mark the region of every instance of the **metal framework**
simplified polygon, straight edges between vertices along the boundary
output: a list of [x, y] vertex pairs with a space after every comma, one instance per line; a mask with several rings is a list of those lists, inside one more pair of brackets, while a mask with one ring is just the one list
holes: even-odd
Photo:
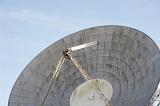
[[87, 82], [88, 80], [90, 84], [96, 91], [106, 104], [106, 106], [111, 106], [111, 103], [110, 102], [100, 90], [93, 81], [90, 80], [92, 79], [88, 74], [82, 67], [74, 57], [73, 55], [73, 51], [81, 49], [87, 47], [97, 44], [97, 41], [93, 41], [95, 42], [92, 42], [80, 45], [66, 49], [62, 52], [63, 54], [59, 60], [58, 64], [55, 71], [54, 72], [49, 84], [48, 88], [43, 98], [42, 97], [41, 106], [44, 106], [45, 102], [50, 91], [52, 87], [55, 83], [61, 68], [63, 64], [66, 59], [72, 62], [77, 68], [80, 72], [83, 77]]

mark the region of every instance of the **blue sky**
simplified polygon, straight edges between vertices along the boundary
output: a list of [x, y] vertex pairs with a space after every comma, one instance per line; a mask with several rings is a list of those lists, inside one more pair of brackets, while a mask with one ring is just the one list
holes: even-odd
[[60, 39], [74, 32], [91, 27], [105, 25], [120, 25], [127, 26], [135, 28], [144, 32], [152, 38], [157, 44], [160, 48], [160, 1], [158, 0], [111, 0], [44, 0], [0, 0], [0, 106], [7, 106], [9, 96], [12, 88], [17, 78], [22, 71], [29, 62], [44, 49], [51, 44]]

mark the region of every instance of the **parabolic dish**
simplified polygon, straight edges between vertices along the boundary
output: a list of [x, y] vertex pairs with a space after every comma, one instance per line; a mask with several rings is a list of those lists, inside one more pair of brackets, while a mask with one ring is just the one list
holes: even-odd
[[[112, 106], [145, 106], [148, 102], [156, 89], [160, 78], [160, 52], [158, 48], [154, 42], [144, 33], [132, 28], [121, 26], [101, 26], [87, 29], [72, 34], [54, 43], [48, 47], [37, 56], [31, 61], [20, 75], [17, 80], [13, 88], [10, 96], [8, 106], [40, 106], [42, 98], [46, 92], [50, 80], [63, 50], [67, 48], [86, 43], [94, 41], [98, 41], [98, 45], [95, 45], [90, 47], [75, 51], [74, 54], [75, 57], [79, 62], [82, 66], [93, 79], [103, 79], [109, 82], [112, 86], [113, 90], [113, 94], [111, 100]], [[65, 61], [64, 65], [63, 65], [59, 76], [56, 83], [52, 88], [47, 98], [45, 106], [70, 106], [70, 98], [74, 90], [81, 84], [85, 82], [76, 67], [69, 61]]]

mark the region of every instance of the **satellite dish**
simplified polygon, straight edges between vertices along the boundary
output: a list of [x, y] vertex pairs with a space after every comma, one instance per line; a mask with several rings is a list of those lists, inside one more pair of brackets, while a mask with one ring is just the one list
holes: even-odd
[[[24, 70], [20, 75], [15, 83], [9, 98], [8, 106], [40, 106], [42, 101], [45, 101], [43, 106], [70, 106], [70, 99], [73, 92], [87, 81], [94, 79], [101, 79], [106, 81], [112, 85], [113, 93], [110, 100], [105, 99], [113, 106], [145, 106], [148, 102], [155, 91], [157, 87], [160, 80], [160, 52], [158, 48], [154, 42], [144, 33], [135, 29], [127, 27], [121, 26], [101, 26], [87, 29], [72, 34], [54, 43], [48, 47], [37, 56], [28, 64]], [[70, 56], [66, 53], [71, 53], [75, 60], [81, 67], [77, 68], [77, 65], [73, 64], [73, 61], [69, 60]], [[91, 84], [101, 96], [103, 92], [91, 83]], [[85, 74], [82, 72], [86, 72], [87, 76], [91, 76], [86, 78], [81, 74]], [[53, 76], [55, 76], [56, 80], [57, 81], [53, 80]], [[109, 96], [103, 96], [103, 98], [107, 98]], [[59, 68], [56, 68], [58, 64]], [[79, 68], [82, 69], [80, 72]], [[68, 60], [66, 58], [69, 56]], [[60, 69], [60, 71], [55, 72]], [[63, 64], [60, 63], [63, 61]], [[65, 55], [65, 59], [63, 58]], [[50, 82], [54, 82], [53, 84]]]
[[[92, 86], [91, 86], [89, 81], [86, 82], [77, 87], [73, 92], [70, 99], [70, 106], [106, 106], [106, 104], [103, 100], [102, 98]], [[96, 85], [105, 96], [110, 101], [111, 98], [113, 93], [112, 85], [108, 82], [102, 79], [95, 79], [91, 80], [93, 84], [94, 82]]]

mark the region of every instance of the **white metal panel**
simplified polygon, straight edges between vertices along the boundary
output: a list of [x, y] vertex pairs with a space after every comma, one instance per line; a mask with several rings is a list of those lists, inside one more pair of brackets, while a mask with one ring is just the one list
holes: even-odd
[[[72, 94], [70, 100], [70, 106], [106, 106], [106, 104], [104, 100], [102, 98], [97, 92], [95, 88], [92, 87], [89, 81], [86, 81], [86, 82], [77, 87]], [[100, 79], [95, 79], [91, 80], [91, 81], [96, 84], [97, 88], [101, 89], [100, 90], [105, 96], [108, 100], [110, 100], [112, 96], [113, 92], [112, 85], [107, 81]]]

